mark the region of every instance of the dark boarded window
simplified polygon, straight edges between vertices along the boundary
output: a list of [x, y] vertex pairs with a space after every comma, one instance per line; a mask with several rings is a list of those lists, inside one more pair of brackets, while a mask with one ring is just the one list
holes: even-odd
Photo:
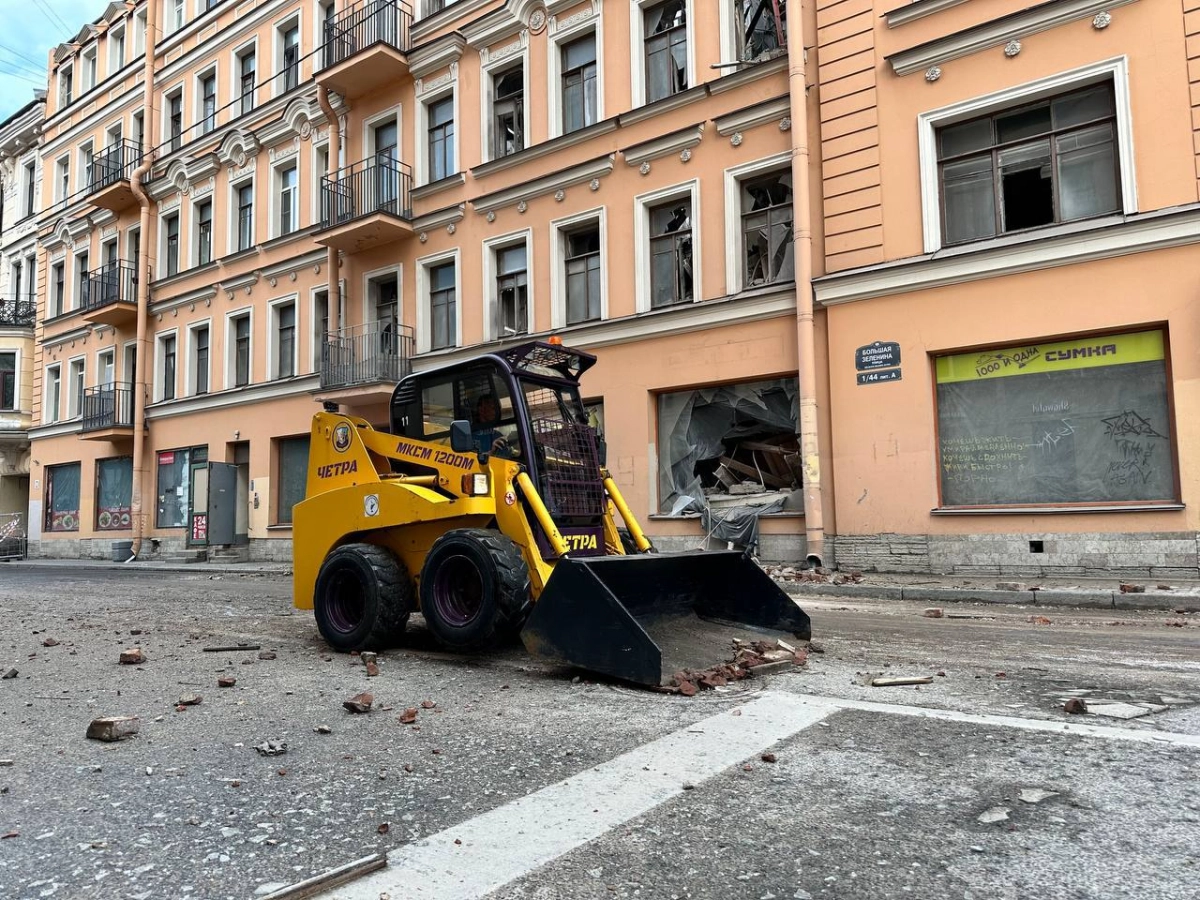
[[1174, 502], [1177, 498], [1176, 468], [1167, 376], [1165, 334], [1152, 330], [988, 350], [941, 357], [936, 360], [939, 466], [942, 507]]

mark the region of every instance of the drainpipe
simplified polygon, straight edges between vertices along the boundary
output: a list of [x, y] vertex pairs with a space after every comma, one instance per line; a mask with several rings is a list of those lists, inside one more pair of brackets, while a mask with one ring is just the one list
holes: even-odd
[[821, 483], [815, 354], [814, 304], [812, 286], [812, 250], [807, 95], [803, 22], [804, 10], [797, 1], [795, 12], [786, 19], [786, 39], [789, 69], [791, 127], [795, 273], [796, 277], [800, 443], [804, 477], [803, 494], [806, 537], [806, 560], [817, 567], [823, 562], [825, 535]]
[[[336, 178], [338, 170], [341, 148], [341, 137], [339, 119], [329, 99], [329, 94], [326, 86], [318, 85], [317, 95], [319, 104], [329, 124], [329, 171], [331, 177]], [[339, 318], [341, 287], [339, 273], [339, 254], [336, 248], [328, 247], [327, 268], [329, 273], [328, 308], [329, 334], [336, 333], [340, 327]]]
[[[145, 394], [145, 372], [150, 356], [147, 349], [148, 309], [150, 290], [152, 203], [142, 184], [152, 167], [152, 154], [147, 150], [130, 178], [131, 188], [140, 206], [139, 260], [142, 271], [135, 272], [137, 288], [137, 324], [136, 357], [138, 380], [133, 386], [133, 444], [131, 514], [134, 530], [131, 556], [127, 562], [137, 558], [142, 545], [145, 528], [142, 488], [146, 473]], [[143, 87], [144, 97], [143, 104], [144, 116], [142, 139], [144, 146], [157, 132], [154, 80], [154, 64], [156, 52], [157, 3], [151, 1], [147, 6]]]

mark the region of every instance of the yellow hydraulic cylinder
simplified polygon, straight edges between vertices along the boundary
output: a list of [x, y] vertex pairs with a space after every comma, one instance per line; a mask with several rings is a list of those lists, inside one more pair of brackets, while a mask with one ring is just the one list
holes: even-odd
[[631, 536], [640, 552], [645, 552], [651, 549], [651, 543], [645, 535], [629, 508], [611, 476], [606, 473], [603, 482], [605, 489], [615, 506]]
[[516, 477], [516, 481], [557, 556], [565, 556], [568, 551], [567, 544], [555, 525], [551, 516], [541, 499], [534, 486], [532, 481], [526, 472], [520, 472]]

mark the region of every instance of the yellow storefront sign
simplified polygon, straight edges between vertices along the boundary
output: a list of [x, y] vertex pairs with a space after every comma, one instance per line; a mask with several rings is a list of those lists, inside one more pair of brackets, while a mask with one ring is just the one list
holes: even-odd
[[1164, 360], [1165, 356], [1164, 336], [1161, 330], [1097, 336], [1066, 341], [991, 349], [936, 358], [936, 378], [938, 383], [973, 381], [1022, 375]]

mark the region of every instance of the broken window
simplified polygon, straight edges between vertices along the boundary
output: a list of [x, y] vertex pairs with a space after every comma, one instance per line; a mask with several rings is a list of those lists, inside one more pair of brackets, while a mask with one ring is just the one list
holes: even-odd
[[528, 277], [526, 244], [517, 245], [496, 251], [498, 314], [497, 336], [502, 338], [528, 332]]
[[652, 102], [688, 89], [687, 66], [687, 28], [685, 0], [667, 0], [643, 11], [646, 77], [646, 102]]
[[1032, 104], [941, 128], [937, 134], [945, 242], [951, 244], [994, 237], [1000, 234], [1117, 212], [1121, 209], [1115, 124], [1115, 106], [1112, 83], [1106, 82]]
[[693, 275], [692, 204], [690, 196], [673, 200], [650, 209], [651, 308], [659, 308], [693, 300]]
[[493, 136], [494, 140], [493, 157], [500, 158], [520, 151], [525, 147], [523, 134], [524, 118], [523, 106], [524, 94], [524, 78], [522, 66], [518, 66], [494, 77], [493, 114]]
[[742, 224], [745, 270], [745, 287], [750, 287], [794, 280], [792, 188], [790, 171], [785, 170], [742, 182]]
[[738, 28], [738, 59], [748, 61], [772, 54], [786, 47], [786, 0], [732, 0]]
[[659, 513], [677, 515], [722, 506], [749, 506], [770, 504], [801, 488], [802, 480], [798, 437], [798, 384], [795, 377], [709, 387], [663, 394], [658, 396]]

